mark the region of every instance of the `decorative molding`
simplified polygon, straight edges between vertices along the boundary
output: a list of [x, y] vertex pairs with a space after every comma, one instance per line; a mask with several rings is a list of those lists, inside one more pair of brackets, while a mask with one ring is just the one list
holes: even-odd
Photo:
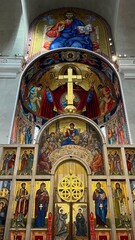
[[119, 68], [119, 72], [123, 74], [125, 79], [131, 79], [135, 80], [135, 57], [130, 57], [132, 58], [119, 58], [118, 61]]
[[[17, 74], [22, 70], [22, 67], [23, 57], [21, 56], [12, 57], [0, 56], [0, 79], [11, 79], [16, 78]], [[117, 62], [119, 66], [119, 72], [122, 73], [123, 73], [125, 79], [135, 79], [135, 57], [131, 58], [123, 58], [125, 57], [117, 59]]]
[[16, 57], [11, 57], [1, 56], [0, 59], [0, 79], [12, 79], [16, 78], [17, 74], [22, 70], [22, 64], [23, 58], [22, 56]]

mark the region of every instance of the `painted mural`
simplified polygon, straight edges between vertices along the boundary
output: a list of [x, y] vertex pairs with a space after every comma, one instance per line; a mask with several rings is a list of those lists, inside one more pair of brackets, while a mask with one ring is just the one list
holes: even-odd
[[14, 198], [12, 212], [11, 226], [14, 228], [18, 229], [19, 228], [25, 228], [27, 223], [27, 217], [29, 205], [30, 193], [30, 181], [17, 181], [16, 184], [15, 192], [14, 194]]
[[27, 149], [21, 149], [21, 153], [19, 165], [18, 172], [17, 171], [18, 175], [30, 175], [32, 174], [32, 170], [34, 157], [34, 153], [33, 149], [29, 149], [25, 148]]
[[7, 211], [10, 194], [11, 186], [11, 181], [7, 180], [3, 180], [5, 181], [0, 181], [0, 227], [5, 225]]
[[126, 159], [128, 174], [131, 175], [135, 175], [135, 150], [133, 149], [126, 149], [125, 155]]
[[126, 187], [126, 183], [123, 181], [115, 181], [111, 183], [112, 187], [113, 200], [114, 208], [115, 217], [116, 227], [119, 228], [126, 227], [126, 224], [129, 224], [129, 228], [131, 223], [129, 222], [131, 222], [129, 209], [127, 193]]
[[[73, 204], [72, 217], [73, 215], [72, 223], [73, 227], [72, 232], [74, 239], [75, 239], [83, 237], [84, 240], [87, 240], [88, 238], [88, 225], [87, 218], [88, 220], [87, 213], [87, 205], [82, 203], [80, 204]], [[56, 221], [55, 230], [55, 238], [53, 239], [58, 240], [60, 237], [62, 240], [66, 239], [69, 235], [69, 222], [71, 218], [70, 216], [70, 212], [69, 205], [64, 203], [57, 203], [55, 206], [55, 223]]]
[[[43, 118], [48, 119], [53, 117], [58, 114], [66, 113], [66, 108], [68, 104], [68, 93], [69, 88], [68, 83], [68, 74], [66, 80], [61, 80], [60, 77], [66, 75], [69, 68], [72, 68], [73, 72], [73, 78], [72, 82], [73, 92], [73, 104], [76, 113], [82, 114], [92, 119], [103, 116], [116, 109], [117, 99], [114, 88], [111, 82], [107, 88], [107, 78], [102, 77], [97, 74], [99, 74], [98, 70], [92, 71], [95, 69], [89, 69], [87, 65], [83, 65], [78, 63], [73, 64], [73, 63], [66, 64], [58, 64], [44, 74], [36, 84], [32, 83], [33, 84], [29, 83], [25, 92], [23, 99], [24, 106], [34, 114]], [[81, 79], [78, 81], [77, 77], [79, 75]], [[76, 75], [76, 79], [74, 76]]]
[[32, 227], [37, 228], [42, 228], [47, 227], [48, 208], [49, 202], [50, 183], [49, 181], [48, 181], [36, 181], [35, 184], [35, 196], [34, 201], [33, 216]]
[[129, 138], [126, 120], [118, 76], [111, 65], [110, 65], [103, 59], [93, 53], [82, 50], [65, 49], [63, 50], [57, 50], [53, 52], [47, 53], [31, 63], [23, 75], [20, 90], [16, 111], [15, 119], [12, 131], [11, 143], [31, 144], [35, 142], [37, 129], [39, 129], [50, 119], [58, 115], [66, 113], [75, 113], [83, 115], [96, 122], [99, 126], [101, 125], [105, 127], [106, 134], [109, 144], [118, 143], [122, 144], [129, 143]]
[[[111, 122], [106, 123], [106, 130], [108, 142], [108, 144], [128, 144], [129, 142], [129, 135], [128, 131], [127, 124], [125, 116], [123, 103], [120, 101], [117, 109], [115, 114], [112, 118]], [[108, 113], [108, 118], [110, 118], [109, 114]]]
[[108, 149], [108, 159], [109, 169], [110, 175], [123, 175], [123, 171], [122, 160], [121, 156], [120, 149]]
[[[37, 169], [37, 174], [50, 174], [52, 167], [56, 160], [60, 159], [66, 152], [71, 152], [76, 155], [80, 154], [83, 158], [88, 163], [90, 168], [93, 175], [100, 175], [104, 174], [104, 164], [102, 150], [102, 142], [100, 137], [97, 131], [91, 126], [86, 124], [84, 121], [73, 118], [66, 118], [63, 120], [58, 120], [42, 133], [42, 136], [40, 140], [40, 144], [38, 160]], [[87, 152], [86, 157], [82, 155], [84, 147]], [[75, 146], [72, 148], [70, 147]]]
[[28, 42], [25, 59], [29, 60], [28, 59], [42, 52], [52, 50], [59, 48], [68, 47], [77, 48], [81, 48], [93, 51], [107, 55], [109, 58], [114, 52], [114, 48], [110, 28], [106, 21], [102, 18], [94, 13], [86, 10], [73, 8], [63, 8], [61, 9], [56, 9], [52, 11], [45, 13], [36, 19], [32, 24], [29, 33]]
[[16, 149], [11, 148], [13, 149], [11, 149], [7, 148], [9, 149], [4, 149], [3, 156], [0, 173], [2, 175], [13, 175], [14, 168], [15, 164], [16, 156]]
[[134, 216], [134, 220], [135, 218], [135, 180], [130, 180], [130, 185], [132, 196], [133, 206]]
[[106, 183], [105, 181], [95, 182], [93, 181], [92, 185], [93, 191], [93, 200], [95, 211], [95, 220], [96, 228], [108, 228], [110, 224], [109, 221], [109, 214], [108, 203], [107, 188]]
[[4, 232], [6, 220], [7, 212], [9, 204], [9, 200], [11, 188], [11, 180], [7, 179], [9, 180], [1, 180], [0, 183], [0, 238], [3, 239], [4, 239]]

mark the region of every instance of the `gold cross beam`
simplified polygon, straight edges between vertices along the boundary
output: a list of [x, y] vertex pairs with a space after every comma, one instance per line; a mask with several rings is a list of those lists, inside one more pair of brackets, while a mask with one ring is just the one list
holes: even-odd
[[66, 81], [66, 79], [68, 80], [67, 89], [67, 94], [68, 106], [64, 109], [67, 110], [69, 112], [75, 112], [76, 110], [76, 109], [73, 105], [73, 97], [74, 99], [73, 90], [73, 82], [76, 80], [82, 80], [82, 76], [80, 75], [73, 75], [73, 71], [71, 67], [69, 67], [68, 70], [68, 74], [66, 75], [60, 75], [59, 78], [60, 80], [65, 79]]

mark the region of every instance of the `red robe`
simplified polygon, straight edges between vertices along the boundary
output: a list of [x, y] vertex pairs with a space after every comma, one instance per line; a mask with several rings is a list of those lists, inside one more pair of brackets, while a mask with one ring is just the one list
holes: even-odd
[[[53, 91], [51, 91], [53, 102], [49, 102], [46, 95], [46, 91], [44, 91], [40, 108], [38, 114], [42, 117], [49, 119], [53, 117], [54, 117], [54, 108], [56, 109], [58, 113], [64, 113], [64, 109], [62, 106], [61, 101], [61, 97], [63, 93], [67, 93], [67, 84], [64, 85], [58, 88]], [[93, 88], [93, 97], [89, 104], [88, 102], [87, 104], [87, 100], [89, 92], [90, 91], [86, 91], [82, 88], [74, 84], [74, 94], [75, 92], [78, 96], [80, 100], [77, 104], [76, 106], [77, 110], [78, 113], [82, 113], [86, 107], [86, 116], [90, 118], [95, 118], [99, 116], [100, 116], [100, 111], [99, 107], [98, 98], [95, 90]]]

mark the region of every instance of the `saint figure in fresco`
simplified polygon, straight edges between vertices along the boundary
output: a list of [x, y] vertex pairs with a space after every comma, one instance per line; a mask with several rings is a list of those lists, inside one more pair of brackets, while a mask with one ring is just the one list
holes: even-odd
[[64, 135], [64, 138], [66, 138], [62, 141], [61, 146], [70, 145], [74, 145], [79, 143], [79, 131], [73, 126], [75, 126], [74, 123], [70, 123], [70, 128], [67, 129]]
[[90, 32], [94, 31], [93, 30], [91, 24], [88, 24], [86, 27], [85, 25], [82, 21], [77, 19], [74, 17], [72, 12], [67, 12], [66, 14], [66, 18], [63, 20], [56, 23], [51, 29], [47, 31], [46, 35], [51, 38], [55, 38], [50, 45], [50, 50], [51, 50], [64, 47], [85, 48], [84, 49], [92, 50], [92, 42], [90, 38]]
[[119, 225], [117, 226], [122, 227], [120, 226], [124, 225], [124, 219], [128, 216], [127, 207], [125, 200], [126, 200], [125, 197], [125, 195], [120, 185], [121, 184], [117, 182], [115, 185], [115, 188], [113, 192], [114, 204], [115, 216], [118, 220], [119, 218]]
[[91, 84], [90, 88], [88, 92], [86, 103], [86, 116], [90, 118], [94, 118], [100, 116], [101, 112], [100, 113], [100, 108], [97, 94], [94, 87], [94, 80]]
[[54, 117], [54, 111], [53, 113], [54, 103], [54, 98], [52, 94], [52, 92], [49, 88], [48, 86], [44, 91], [43, 94], [40, 107], [38, 113], [41, 116], [49, 119], [53, 117]]
[[21, 164], [20, 173], [22, 174], [26, 174], [26, 170], [28, 165], [28, 157], [29, 157], [27, 152], [26, 149], [22, 155], [21, 160]]
[[9, 151], [6, 152], [4, 156], [3, 168], [2, 169], [2, 174], [7, 175], [5, 174], [12, 175], [13, 173], [14, 167], [16, 156], [16, 154], [14, 150], [10, 153], [9, 152]]
[[30, 152], [28, 155], [28, 163], [26, 169], [26, 174], [29, 174], [27, 175], [31, 174], [32, 170], [33, 163], [34, 157], [33, 151], [31, 149]]
[[1, 197], [0, 199], [0, 226], [5, 224], [7, 209], [7, 204], [6, 206], [7, 201], [4, 197], [3, 200]]
[[26, 183], [23, 182], [21, 185], [21, 188], [17, 192], [16, 199], [15, 199], [17, 203], [16, 202], [16, 206], [14, 216], [15, 223], [14, 224], [16, 227], [16, 224], [21, 226], [24, 227], [25, 227], [24, 219], [28, 212], [29, 200], [29, 195], [27, 190], [26, 189]]
[[132, 174], [132, 166], [131, 155], [128, 150], [127, 152], [126, 150], [126, 155], [125, 153], [127, 165], [128, 173], [131, 174]]
[[11, 154], [8, 164], [8, 174], [10, 175], [11, 174], [12, 175], [14, 170], [15, 160], [16, 158], [16, 154], [14, 150]]
[[[39, 116], [49, 119], [53, 117], [59, 113], [64, 113], [65, 110], [64, 110], [67, 105], [67, 93], [68, 89], [67, 88], [67, 84], [65, 84], [52, 91], [47, 85], [46, 89], [43, 92], [41, 103], [38, 113]], [[77, 112], [81, 113], [83, 109], [87, 109], [85, 115], [90, 118], [95, 118], [101, 115], [100, 108], [100, 107], [97, 94], [94, 88], [94, 82], [92, 82], [90, 86], [89, 91], [86, 91], [81, 87], [77, 85], [73, 84], [73, 97], [74, 95], [73, 104], [77, 110]]]
[[103, 160], [102, 155], [98, 149], [95, 149], [95, 151], [93, 153], [94, 156], [92, 162], [91, 161], [90, 167], [92, 171], [93, 174], [103, 174]]
[[41, 228], [45, 226], [45, 218], [47, 213], [49, 201], [49, 195], [47, 190], [46, 189], [46, 185], [44, 182], [40, 184], [40, 188], [36, 191], [35, 204], [35, 225], [33, 226], [37, 227], [41, 227]]
[[[41, 91], [42, 87], [42, 84], [38, 84], [37, 86], [32, 86], [29, 91], [28, 96], [26, 97], [27, 104], [30, 109], [35, 112], [39, 109], [40, 105], [40, 102], [41, 98], [39, 94], [37, 94]], [[30, 100], [27, 101], [27, 99], [28, 99]]]
[[100, 84], [98, 87], [99, 93], [101, 94], [100, 101], [100, 108], [101, 114], [104, 114], [111, 111], [115, 104], [115, 100], [113, 99], [111, 91], [109, 87], [108, 86], [104, 86]]
[[25, 144], [32, 144], [32, 131], [31, 133], [32, 127], [30, 126], [26, 129], [25, 136]]
[[113, 156], [114, 160], [114, 174], [118, 174], [116, 175], [120, 174], [121, 176], [122, 172], [121, 165], [121, 160], [120, 156], [116, 150]]
[[9, 161], [11, 157], [10, 153], [8, 152], [10, 151], [6, 151], [6, 153], [4, 155], [3, 161], [2, 174], [5, 175], [3, 174], [8, 174], [8, 167]]
[[83, 210], [84, 209], [80, 208], [79, 207], [78, 212], [76, 216], [76, 236], [86, 236], [87, 234], [87, 230], [86, 221], [82, 212]]
[[101, 187], [101, 185], [99, 181], [96, 185], [96, 188], [93, 194], [93, 199], [95, 202], [95, 207], [96, 223], [96, 227], [102, 226], [103, 227], [107, 227], [106, 221], [107, 211], [107, 197], [105, 192]]
[[67, 233], [67, 224], [66, 226], [67, 213], [64, 213], [63, 208], [60, 208], [59, 211], [58, 215], [57, 213], [56, 226], [56, 234], [54, 235], [59, 236], [61, 236], [66, 233]]
[[5, 225], [7, 210], [9, 201], [10, 191], [10, 184], [11, 184], [10, 180], [5, 180], [7, 181], [0, 181], [0, 194], [1, 192], [0, 197], [0, 226], [3, 225]]

